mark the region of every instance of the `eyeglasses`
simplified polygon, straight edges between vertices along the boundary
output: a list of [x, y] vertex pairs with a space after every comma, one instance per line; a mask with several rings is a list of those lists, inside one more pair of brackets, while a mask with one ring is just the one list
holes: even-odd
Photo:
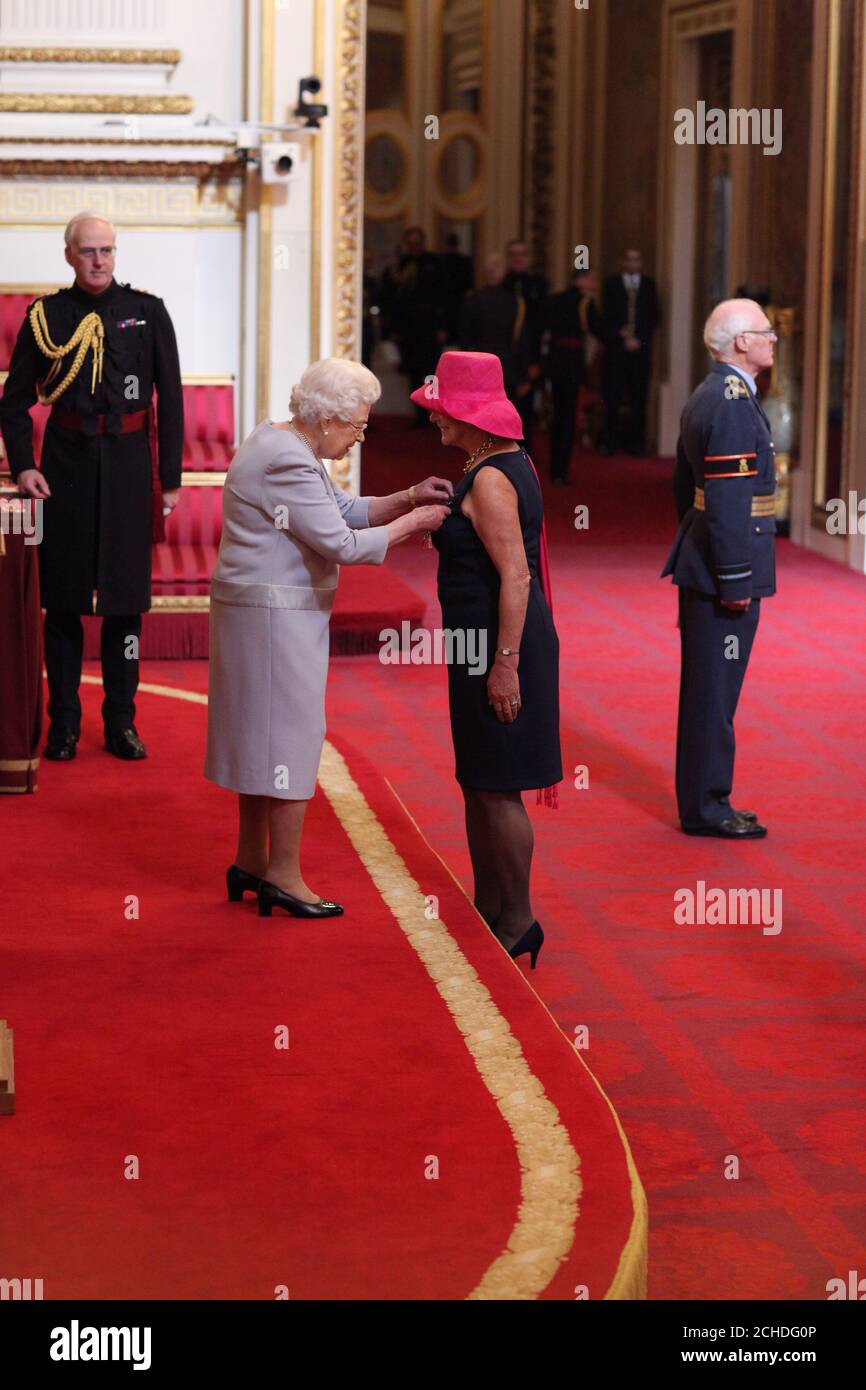
[[356, 441], [359, 442], [363, 439], [366, 429], [368, 426], [368, 420], [359, 425], [352, 421], [348, 421], [346, 422], [353, 431], [354, 432]]
[[91, 260], [98, 255], [106, 257], [112, 257], [116, 254], [116, 249], [113, 245], [109, 247], [101, 247], [97, 248], [91, 247], [77, 248], [75, 254], [85, 257]]
[[745, 336], [749, 334], [760, 336], [764, 336], [769, 340], [776, 341], [778, 340], [776, 332], [771, 328], [760, 330], [742, 330], [738, 336]]

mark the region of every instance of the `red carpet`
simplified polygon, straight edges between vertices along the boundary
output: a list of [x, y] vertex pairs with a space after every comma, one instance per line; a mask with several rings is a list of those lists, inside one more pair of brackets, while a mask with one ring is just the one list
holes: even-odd
[[[771, 827], [767, 841], [739, 846], [683, 838], [676, 830], [672, 783], [678, 662], [674, 591], [658, 577], [673, 529], [669, 463], [583, 456], [572, 489], [546, 488], [557, 623], [561, 637], [564, 764], [589, 767], [588, 791], [564, 782], [559, 812], [531, 808], [536, 829], [535, 906], [548, 938], [532, 983], [567, 1037], [588, 1028], [586, 1060], [618, 1109], [650, 1202], [649, 1296], [660, 1299], [826, 1298], [826, 1280], [866, 1269], [863, 835], [866, 787], [860, 714], [866, 690], [865, 579], [780, 542], [778, 596], [765, 606], [738, 718], [737, 804], [756, 809]], [[172, 828], [150, 852], [153, 807], [122, 796], [131, 776], [154, 776], [158, 759], [130, 771], [92, 752], [113, 834], [109, 853], [88, 836], [86, 796], [64, 802], [48, 843], [63, 843], [69, 890], [57, 876], [38, 918], [31, 905], [45, 875], [13, 876], [15, 952], [2, 955], [0, 1011], [17, 1031], [19, 1116], [0, 1122], [0, 1146], [32, 1100], [39, 1107], [20, 1157], [0, 1161], [28, 1202], [13, 1261], [36, 1278], [38, 1251], [62, 1248], [76, 1292], [95, 1287], [103, 1259], [111, 1287], [132, 1289], [122, 1244], [154, 1261], [151, 1287], [243, 1289], [242, 1297], [268, 1297], [281, 1275], [303, 1295], [326, 1287], [431, 1290], [416, 1215], [436, 1189], [436, 1269], [443, 1230], [452, 1233], [456, 1296], [463, 1298], [488, 1266], [485, 1220], [503, 1248], [509, 1222], [490, 1213], [503, 1176], [490, 1154], [503, 1130], [491, 1101], [472, 1108], [473, 1158], [459, 1157], [455, 1188], [420, 1182], [414, 1196], [387, 1156], [408, 1151], [392, 1134], [346, 1150], [345, 1128], [324, 1110], [308, 1053], [270, 1051], [273, 1026], [285, 1022], [303, 1050], [324, 956], [290, 948], [286, 929], [263, 945], [252, 908], [230, 910], [218, 901], [213, 881], [231, 850], [224, 796], [199, 781], [200, 749], [167, 701], [147, 701], [141, 731], [170, 761], [159, 785], [160, 824]], [[449, 734], [444, 670], [355, 658], [334, 660], [329, 691], [329, 734], [366, 753], [463, 884], [471, 882]], [[408, 1018], [382, 945], [379, 899], [363, 897], [363, 874], [343, 881], [342, 832], [321, 795], [313, 809], [310, 881], [357, 902], [375, 925], [340, 945], [354, 953], [355, 979], [378, 962], [378, 1030], [356, 1020], [357, 988], [346, 988], [330, 1020], [340, 1046], [327, 1052], [327, 1069], [347, 1099], [395, 1089], [417, 1143], [410, 1156], [447, 1153], [441, 1061], [427, 1046], [428, 1013]], [[713, 886], [782, 889], [783, 931], [771, 938], [755, 927], [681, 927], [673, 921], [673, 894], [702, 880]], [[388, 492], [432, 472], [456, 477], [460, 457], [446, 455], [430, 436], [380, 420], [366, 454], [365, 490]], [[61, 772], [44, 768], [40, 794], [0, 808], [7, 844], [32, 845]], [[436, 624], [435, 554], [407, 542], [386, 563], [429, 602], [427, 622]], [[305, 1134], [333, 1134], [328, 1174], [335, 1188], [333, 1226], [304, 1180]], [[268, 1083], [289, 1069], [311, 1117], [288, 1141]], [[384, 1269], [367, 1240], [382, 1218], [380, 1182], [396, 1183], [383, 1237], [409, 1257]], [[89, 1254], [80, 1247], [87, 1171], [107, 1214]], [[149, 668], [147, 678], [205, 689], [205, 668], [166, 662]], [[196, 1142], [198, 1171], [164, 1209], [180, 1155]], [[58, 1187], [58, 1210], [42, 1211], [27, 1175], [33, 1164]], [[225, 1140], [239, 1107], [250, 1117], [241, 1153]], [[119, 1179], [124, 1154], [147, 1157], [140, 1184]], [[123, 894], [142, 893], [142, 921], [123, 921]], [[127, 1016], [136, 1042], [116, 1052], [117, 1020]], [[570, 519], [578, 502], [590, 506], [590, 530], [576, 532]], [[197, 1122], [190, 1098], [209, 1087], [213, 1103]], [[124, 955], [105, 943], [104, 918], [115, 924]], [[275, 1183], [286, 1189], [282, 1216], [269, 1205]], [[94, 898], [81, 890], [107, 869], [110, 877]], [[256, 1053], [248, 1024], [258, 1017], [265, 1045]], [[171, 1242], [179, 1229], [191, 1252], [181, 1260]], [[313, 1270], [304, 1260], [336, 1232]], [[511, 1144], [509, 1203], [517, 1192]]]
[[[862, 865], [866, 791], [861, 712], [866, 698], [865, 578], [780, 541], [779, 594], [765, 604], [738, 717], [737, 805], [756, 809], [771, 828], [768, 840], [739, 846], [684, 838], [677, 830], [672, 786], [679, 658], [673, 589], [658, 578], [674, 528], [669, 462], [582, 456], [573, 470], [578, 482], [567, 490], [545, 485], [552, 553], [555, 616], [561, 640], [564, 764], [589, 766], [589, 790], [563, 784], [559, 812], [532, 811], [536, 827], [535, 909], [549, 936], [533, 982], [566, 1034], [589, 1025], [588, 1061], [613, 1100], [632, 1145], [650, 1205], [650, 1298], [826, 1298], [826, 1280], [866, 1266], [866, 1059], [863, 1040], [866, 895]], [[436, 667], [389, 667], [364, 659], [334, 663], [329, 696], [330, 722], [370, 749], [432, 843], [468, 886], [471, 878], [449, 735], [444, 671]], [[779, 888], [783, 894], [783, 930], [773, 938], [755, 927], [676, 926], [672, 894], [701, 880], [712, 886]], [[382, 420], [366, 453], [365, 490], [388, 492], [432, 472], [457, 477], [461, 459], [440, 449], [437, 438]], [[407, 544], [388, 562], [430, 600], [427, 622], [436, 625], [435, 555]], [[575, 531], [572, 518], [577, 504], [590, 506], [590, 530]], [[739, 1178], [725, 1178], [727, 1155], [739, 1158]]]
[[[232, 854], [233, 798], [203, 780], [204, 704], [142, 691], [138, 716], [153, 753], [142, 765], [121, 765], [97, 747], [100, 690], [92, 678], [84, 687], [85, 737], [74, 765], [43, 764], [39, 795], [19, 799], [14, 817], [2, 807], [4, 838], [32, 848], [34, 871], [7, 876], [0, 976], [2, 1011], [15, 1030], [18, 1113], [0, 1121], [1, 1208], [0, 1265], [5, 1277], [43, 1278], [46, 1298], [273, 1298], [282, 1285], [293, 1299], [573, 1298], [579, 1284], [594, 1298], [640, 1296], [645, 1253], [642, 1193], [612, 1111], [590, 1074], [372, 765], [340, 739], [355, 785], [332, 752], [309, 816], [307, 880], [345, 901], [347, 917], [312, 927], [223, 901], [221, 878]], [[204, 666], [161, 664], [144, 675], [203, 688]], [[438, 899], [438, 920], [424, 917], [427, 895]], [[275, 1049], [275, 1030], [288, 1029], [288, 1049]]]

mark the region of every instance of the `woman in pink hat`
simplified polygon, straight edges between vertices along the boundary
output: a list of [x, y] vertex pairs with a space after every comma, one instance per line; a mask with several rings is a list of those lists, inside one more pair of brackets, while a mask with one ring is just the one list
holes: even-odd
[[550, 609], [541, 488], [530, 458], [519, 442], [523, 434], [520, 416], [505, 394], [501, 363], [492, 353], [445, 352], [430, 383], [412, 393], [412, 401], [427, 408], [445, 446], [457, 446], [468, 455], [462, 478], [455, 487], [450, 514], [433, 539], [439, 554], [438, 586], [445, 630], [466, 634], [465, 649], [488, 654], [484, 671], [467, 663], [449, 662], [449, 700], [457, 779], [464, 794], [468, 843], [474, 871], [474, 904], [513, 958], [529, 952], [533, 969], [544, 937], [531, 907], [530, 888], [533, 830], [521, 797], [524, 790], [546, 788], [546, 799], [555, 805], [555, 784], [562, 780], [558, 698], [559, 644]]

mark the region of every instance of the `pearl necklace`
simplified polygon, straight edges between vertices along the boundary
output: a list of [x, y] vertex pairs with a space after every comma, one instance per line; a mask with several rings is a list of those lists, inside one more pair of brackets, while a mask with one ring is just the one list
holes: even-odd
[[463, 470], [464, 474], [468, 473], [483, 454], [492, 446], [498, 442], [495, 436], [489, 435], [475, 451], [470, 456]]
[[307, 437], [299, 428], [295, 426], [293, 421], [289, 421], [289, 427], [296, 436], [304, 442], [316, 460], [317, 463], [321, 464], [321, 460]]

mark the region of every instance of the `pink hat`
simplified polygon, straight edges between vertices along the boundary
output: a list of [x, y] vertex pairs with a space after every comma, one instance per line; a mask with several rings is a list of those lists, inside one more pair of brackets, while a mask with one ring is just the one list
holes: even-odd
[[411, 401], [430, 411], [440, 410], [453, 418], [473, 425], [499, 437], [516, 440], [523, 438], [523, 426], [518, 411], [505, 394], [502, 366], [499, 357], [489, 353], [448, 351], [441, 355], [433, 380], [411, 393]]

